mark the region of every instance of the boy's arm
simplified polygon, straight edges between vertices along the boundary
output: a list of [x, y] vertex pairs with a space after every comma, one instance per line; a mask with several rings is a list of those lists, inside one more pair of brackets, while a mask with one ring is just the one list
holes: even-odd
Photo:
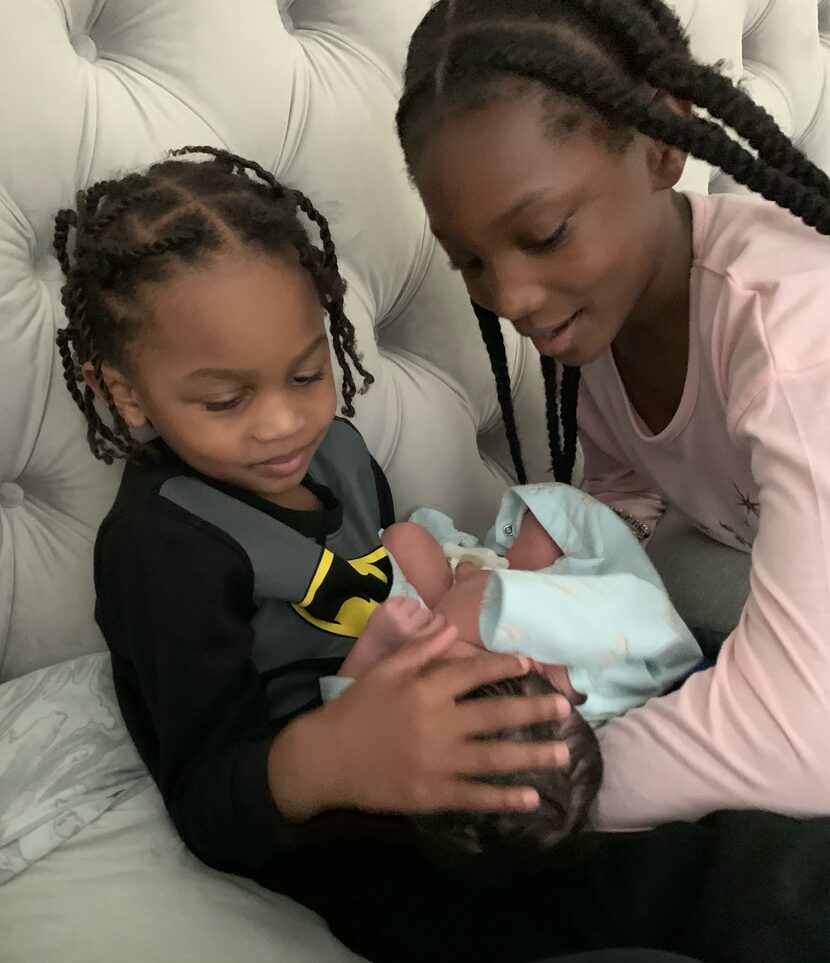
[[278, 811], [269, 788], [268, 759], [274, 735], [264, 688], [251, 658], [252, 572], [245, 556], [231, 542], [208, 534], [202, 527], [166, 515], [145, 513], [134, 516], [118, 516], [103, 527], [96, 547], [97, 617], [112, 653], [116, 689], [126, 724], [161, 792], [174, 823], [187, 845], [206, 862], [224, 868], [256, 867], [274, 857], [293, 835], [292, 826]]

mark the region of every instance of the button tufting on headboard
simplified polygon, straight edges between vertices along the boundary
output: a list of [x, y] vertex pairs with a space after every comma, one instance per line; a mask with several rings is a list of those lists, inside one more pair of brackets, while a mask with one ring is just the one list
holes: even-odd
[[[463, 286], [430, 236], [422, 207], [407, 181], [392, 122], [407, 39], [429, 4], [424, 0], [71, 0], [5, 0], [0, 33], [0, 470], [0, 650], [0, 680], [102, 646], [92, 615], [91, 549], [96, 529], [118, 483], [118, 469], [97, 464], [86, 449], [84, 423], [69, 399], [54, 348], [55, 330], [62, 325], [61, 276], [50, 247], [54, 213], [88, 183], [157, 160], [168, 149], [190, 143], [221, 144], [259, 161], [288, 183], [302, 187], [330, 220], [349, 288], [347, 306], [376, 385], [359, 403], [357, 422], [392, 482], [401, 514], [424, 503], [448, 510], [464, 528], [483, 529], [507, 480], [507, 457], [486, 358]], [[818, 42], [815, 0], [676, 0], [698, 54], [711, 63], [724, 57], [807, 151], [830, 169], [828, 50]], [[547, 466], [537, 359], [512, 335], [507, 345], [522, 433], [534, 476], [541, 477]], [[706, 190], [710, 172], [691, 165], [684, 183]], [[817, 5], [825, 33], [830, 32], [830, 0]]]

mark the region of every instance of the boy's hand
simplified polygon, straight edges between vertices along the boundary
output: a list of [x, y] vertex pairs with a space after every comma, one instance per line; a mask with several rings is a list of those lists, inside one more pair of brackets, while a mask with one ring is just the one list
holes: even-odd
[[355, 808], [372, 811], [417, 812], [436, 810], [532, 810], [540, 804], [537, 792], [529, 787], [496, 786], [476, 781], [476, 776], [565, 765], [569, 756], [563, 743], [516, 743], [476, 739], [492, 732], [566, 717], [571, 707], [561, 695], [474, 700], [458, 703], [458, 699], [478, 686], [528, 672], [529, 662], [519, 656], [487, 654], [472, 658], [439, 661], [457, 636], [451, 628], [436, 636], [416, 641], [388, 657], [331, 703], [292, 722], [274, 742], [269, 760], [269, 781], [276, 804], [286, 817], [303, 820], [329, 808]]

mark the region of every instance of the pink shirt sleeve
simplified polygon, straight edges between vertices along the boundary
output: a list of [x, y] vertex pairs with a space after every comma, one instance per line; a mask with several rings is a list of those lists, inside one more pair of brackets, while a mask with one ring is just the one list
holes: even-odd
[[603, 829], [638, 829], [671, 820], [694, 820], [715, 809], [767, 809], [795, 815], [830, 814], [830, 373], [830, 361], [792, 372], [780, 370], [745, 406], [734, 422], [735, 439], [749, 449], [753, 474], [760, 487], [760, 524], [752, 555], [751, 592], [738, 626], [726, 641], [715, 668], [693, 675], [677, 693], [652, 701], [611, 722], [598, 733], [605, 761], [605, 779], [595, 809], [596, 826]]
[[584, 481], [581, 488], [605, 504], [628, 512], [648, 525], [652, 529], [664, 511], [664, 502], [628, 463], [611, 430], [595, 403], [587, 387], [583, 386], [579, 403], [579, 434], [584, 457]]

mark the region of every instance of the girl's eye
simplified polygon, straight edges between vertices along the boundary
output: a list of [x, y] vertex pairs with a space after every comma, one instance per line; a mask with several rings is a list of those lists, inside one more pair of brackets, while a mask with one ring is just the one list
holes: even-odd
[[461, 272], [468, 274], [474, 274], [481, 270], [482, 262], [476, 258], [464, 263], [458, 263], [450, 257], [449, 262], [450, 271]]
[[230, 399], [219, 401], [209, 402], [205, 402], [204, 405], [205, 410], [209, 412], [224, 412], [232, 410], [239, 404], [241, 399], [236, 397]]
[[293, 379], [297, 385], [301, 387], [309, 385], [322, 380], [324, 372], [320, 371], [311, 375], [301, 376], [297, 376]]

